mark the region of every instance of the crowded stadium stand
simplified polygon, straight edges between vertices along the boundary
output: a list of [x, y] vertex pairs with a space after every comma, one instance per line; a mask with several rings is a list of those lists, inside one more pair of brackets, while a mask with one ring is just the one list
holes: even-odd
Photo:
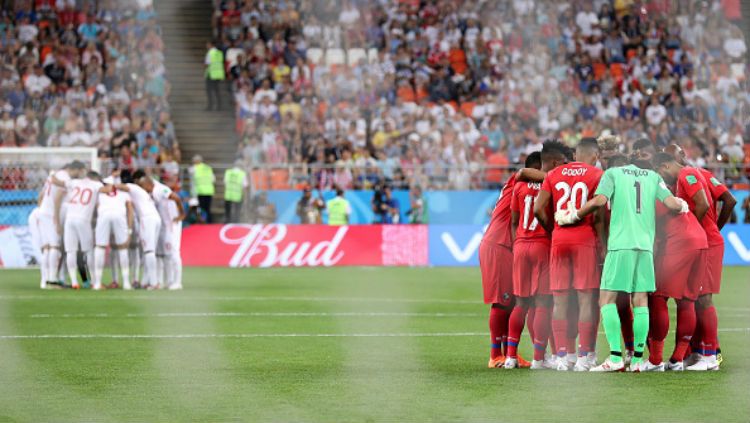
[[309, 179], [314, 186], [329, 189], [337, 182], [347, 188], [368, 188], [384, 180], [398, 186], [462, 189], [493, 187], [504, 179], [504, 173], [491, 169], [520, 164], [528, 153], [539, 150], [543, 140], [555, 136], [574, 146], [581, 138], [606, 131], [620, 134], [624, 153], [640, 138], [646, 138], [658, 148], [675, 141], [682, 145], [694, 165], [725, 168], [718, 172], [730, 183], [746, 183], [747, 175], [741, 168], [750, 158], [746, 47], [739, 1], [596, 1], [592, 2], [552, 1], [328, 1], [251, 2], [253, 1], [215, 1], [214, 34], [224, 55], [236, 102], [238, 155], [249, 167], [256, 168], [254, 183], [259, 188], [286, 188]]

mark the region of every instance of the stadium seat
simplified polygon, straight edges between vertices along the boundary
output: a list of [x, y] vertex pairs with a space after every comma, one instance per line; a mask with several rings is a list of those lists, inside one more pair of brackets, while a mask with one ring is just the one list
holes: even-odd
[[286, 190], [291, 188], [289, 181], [289, 171], [286, 169], [274, 169], [270, 171], [270, 190]]
[[353, 66], [357, 65], [358, 61], [361, 59], [367, 59], [367, 54], [365, 50], [361, 48], [352, 48], [347, 51], [348, 66]]
[[251, 171], [251, 184], [254, 190], [268, 190], [270, 185], [268, 176], [269, 176], [268, 172], [263, 169], [256, 169]]
[[315, 64], [319, 64], [324, 54], [323, 50], [319, 48], [309, 48], [306, 53], [307, 57], [311, 62]]
[[326, 52], [326, 65], [330, 66], [337, 65], [341, 65], [345, 64], [345, 55], [343, 50], [339, 48], [329, 48]]

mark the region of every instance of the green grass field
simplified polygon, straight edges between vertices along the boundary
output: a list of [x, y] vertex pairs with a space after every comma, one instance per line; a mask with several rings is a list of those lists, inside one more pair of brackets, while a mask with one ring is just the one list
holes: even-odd
[[[478, 269], [345, 268], [245, 270], [190, 268], [185, 270], [185, 292], [103, 292], [39, 291], [36, 271], [0, 271], [0, 422], [135, 421], [484, 421], [749, 422], [750, 362], [750, 269], [730, 268], [725, 270], [724, 293], [717, 299], [725, 363], [719, 373], [593, 374], [493, 370], [485, 368], [488, 356], [487, 309], [481, 302]], [[527, 335], [521, 353], [531, 356]], [[600, 357], [604, 351], [604, 336], [599, 335]], [[671, 334], [665, 350], [671, 351]]]

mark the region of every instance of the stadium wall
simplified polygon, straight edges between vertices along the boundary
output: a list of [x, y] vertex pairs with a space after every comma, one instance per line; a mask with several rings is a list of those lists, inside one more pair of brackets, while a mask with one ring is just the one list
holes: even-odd
[[[478, 249], [484, 229], [484, 225], [353, 225], [336, 227], [327, 225], [241, 224], [223, 225], [192, 225], [183, 231], [182, 249], [183, 263], [188, 266], [244, 267], [357, 266], [478, 266]], [[38, 263], [39, 253], [26, 226], [0, 227], [0, 267], [13, 268], [31, 267]], [[727, 225], [722, 231], [726, 243], [724, 265], [750, 266], [750, 225]]]

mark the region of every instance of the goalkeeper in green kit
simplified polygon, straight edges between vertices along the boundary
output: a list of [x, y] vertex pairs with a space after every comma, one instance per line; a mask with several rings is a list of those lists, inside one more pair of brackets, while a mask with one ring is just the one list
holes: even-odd
[[590, 370], [597, 372], [625, 371], [625, 365], [622, 358], [620, 321], [615, 303], [619, 292], [631, 293], [634, 313], [633, 329], [635, 341], [634, 356], [630, 367], [631, 371], [640, 372], [643, 353], [649, 328], [648, 293], [655, 291], [655, 279], [653, 257], [653, 248], [655, 233], [655, 208], [657, 200], [661, 201], [674, 213], [688, 213], [688, 205], [683, 200], [673, 196], [662, 179], [656, 172], [630, 164], [609, 169], [603, 174], [594, 197], [578, 211], [571, 201], [566, 209], [556, 212], [555, 218], [559, 225], [569, 225], [598, 210], [609, 202], [611, 207], [611, 215], [607, 248], [600, 288], [600, 302], [603, 326], [610, 348], [610, 356], [600, 365]]

